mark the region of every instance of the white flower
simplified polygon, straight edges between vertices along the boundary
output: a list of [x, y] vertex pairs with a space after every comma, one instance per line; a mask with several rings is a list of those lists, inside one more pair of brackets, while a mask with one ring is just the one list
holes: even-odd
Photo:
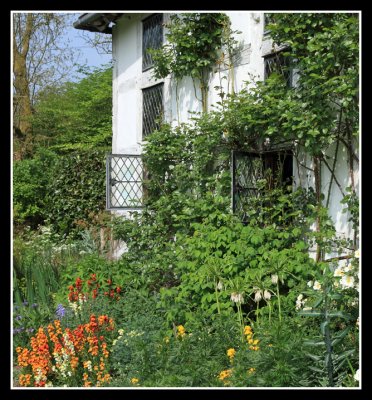
[[313, 287], [314, 290], [320, 290], [321, 288], [321, 284], [317, 281], [315, 281]]
[[358, 381], [359, 383], [360, 379], [360, 369], [358, 369], [355, 374], [354, 377], [354, 379]]
[[70, 370], [69, 372], [68, 370], [67, 375], [71, 377], [72, 376], [72, 372]]
[[360, 251], [361, 250], [357, 249], [354, 254], [355, 259], [356, 258], [360, 258]]
[[356, 326], [360, 327], [359, 326], [359, 317], [358, 317], [356, 322]]
[[192, 32], [190, 30], [187, 34], [188, 36], [192, 36]]
[[174, 165], [170, 165], [167, 167], [171, 170], [172, 170], [176, 167]]
[[53, 387], [53, 383], [49, 381], [49, 383], [48, 381], [45, 385], [45, 387]]
[[340, 283], [343, 288], [350, 288], [354, 287], [354, 277], [347, 275], [345, 275], [341, 278]]
[[243, 303], [243, 295], [240, 293], [233, 292], [231, 295], [231, 301], [238, 303]]
[[296, 302], [296, 310], [298, 310], [302, 308], [307, 301], [307, 299], [303, 299], [303, 294], [299, 294], [301, 295], [298, 295]]
[[271, 296], [271, 293], [267, 290], [265, 290], [264, 293], [264, 299], [266, 300], [270, 300]]
[[338, 268], [334, 271], [334, 277], [342, 277], [344, 274], [344, 272], [342, 268], [340, 267]]
[[312, 307], [305, 307], [304, 306], [303, 311], [308, 311], [312, 310]]
[[112, 343], [112, 346], [115, 346], [117, 342], [117, 339], [114, 339]]
[[277, 274], [273, 274], [272, 276], [271, 274], [271, 280], [273, 284], [277, 284], [278, 280], [278, 276]]
[[348, 272], [352, 270], [353, 268], [351, 264], [349, 264], [345, 266], [343, 270], [346, 272]]
[[78, 300], [80, 305], [84, 303], [85, 301], [86, 303], [86, 296], [84, 294], [80, 293], [79, 296]]
[[312, 287], [313, 285], [313, 281], [309, 281], [307, 284], [308, 287]]
[[220, 280], [217, 285], [217, 289], [220, 290], [224, 289], [223, 288], [223, 284]]
[[121, 337], [124, 333], [124, 329], [119, 329], [118, 332]]
[[263, 291], [259, 290], [255, 292], [254, 302], [255, 300], [255, 302], [259, 302], [262, 298], [262, 292]]

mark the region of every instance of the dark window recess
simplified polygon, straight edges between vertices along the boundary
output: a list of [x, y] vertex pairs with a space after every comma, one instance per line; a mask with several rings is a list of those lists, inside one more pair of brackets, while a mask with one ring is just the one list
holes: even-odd
[[268, 56], [264, 57], [264, 79], [266, 79], [274, 72], [284, 76], [286, 82], [288, 87], [292, 87], [292, 70], [290, 66], [290, 61], [289, 57], [285, 57], [282, 52], [278, 52]]
[[142, 53], [142, 70], [144, 71], [152, 67], [153, 63], [152, 56], [148, 53], [147, 49], [158, 49], [162, 46], [163, 42], [163, 14], [156, 14], [149, 17], [143, 21], [143, 30]]
[[269, 31], [267, 27], [269, 23], [270, 24], [272, 22], [272, 18], [270, 14], [266, 13], [264, 13], [264, 33], [269, 33]]
[[258, 181], [267, 178], [266, 191], [283, 184], [291, 185], [293, 172], [293, 160], [291, 151], [277, 151], [262, 153], [232, 151], [231, 159], [232, 185], [232, 206], [233, 212], [240, 216], [243, 221], [246, 219], [246, 212], [250, 198], [259, 196]]
[[141, 156], [137, 155], [127, 155], [109, 154], [106, 159], [106, 207], [108, 210], [117, 209], [141, 209], [143, 205], [143, 196], [144, 190], [143, 186], [144, 174], [144, 170]]
[[143, 119], [142, 136], [143, 140], [148, 134], [159, 128], [161, 119], [162, 119], [164, 110], [163, 101], [163, 88], [164, 84], [162, 83], [142, 90], [143, 98]]

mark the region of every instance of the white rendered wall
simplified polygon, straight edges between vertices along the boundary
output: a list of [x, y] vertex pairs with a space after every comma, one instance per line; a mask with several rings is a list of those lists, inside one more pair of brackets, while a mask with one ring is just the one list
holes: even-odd
[[[142, 97], [141, 90], [156, 83], [164, 82], [165, 120], [174, 124], [189, 121], [190, 112], [201, 112], [201, 96], [197, 81], [195, 87], [191, 78], [185, 78], [177, 84], [169, 79], [155, 81], [152, 77], [152, 69], [142, 72], [142, 22], [140, 22], [150, 14], [139, 13], [124, 15], [113, 28], [113, 59], [114, 63], [113, 80], [113, 153], [122, 153], [137, 154], [141, 153], [142, 111]], [[239, 60], [235, 60], [234, 77], [234, 90], [239, 91], [245, 81], [251, 81], [251, 74], [262, 80], [263, 72], [262, 45], [263, 23], [263, 13], [235, 12], [226, 12], [231, 20], [231, 30], [238, 30], [242, 32], [236, 35], [241, 49]], [[213, 72], [209, 84], [209, 105], [221, 99], [213, 86], [223, 86], [225, 92], [231, 91], [231, 76], [229, 80], [219, 79], [225, 76], [229, 77], [229, 71], [223, 67]], [[165, 14], [164, 21], [169, 16]], [[195, 96], [196, 88], [197, 99]]]
[[[124, 15], [113, 28], [113, 59], [114, 63], [113, 78], [113, 137], [112, 152], [119, 154], [141, 154], [142, 142], [142, 89], [164, 81], [164, 96], [165, 120], [175, 125], [181, 122], [189, 122], [190, 112], [202, 112], [201, 102], [195, 96], [195, 89], [197, 97], [201, 98], [200, 89], [195, 88], [191, 78], [185, 78], [177, 84], [169, 78], [156, 82], [152, 77], [152, 69], [142, 73], [142, 20], [151, 14], [139, 13]], [[272, 50], [272, 45], [270, 39], [264, 38], [263, 29], [264, 14], [257, 12], [225, 12], [230, 18], [232, 31], [238, 30], [242, 32], [235, 35], [241, 50], [239, 59], [234, 59], [234, 91], [237, 92], [244, 86], [244, 82], [254, 79], [263, 80], [264, 62], [263, 56], [269, 54]], [[331, 193], [330, 214], [339, 234], [352, 237], [351, 228], [347, 222], [348, 214], [342, 213], [340, 202], [342, 194], [334, 181]], [[231, 72], [225, 67], [215, 68], [211, 75], [209, 86], [209, 109], [210, 105], [221, 100], [214, 86], [223, 86], [225, 92], [231, 92]], [[336, 173], [337, 180], [343, 188], [350, 185], [350, 177], [348, 171], [346, 149], [340, 145]], [[312, 172], [301, 166], [299, 171], [294, 160], [295, 183], [306, 186], [310, 185], [314, 187], [314, 178]], [[329, 171], [323, 166], [322, 171], [322, 191], [326, 198], [331, 175]], [[301, 162], [312, 169], [312, 161], [304, 153]], [[358, 188], [359, 176], [358, 166], [355, 162], [355, 181]], [[334, 156], [334, 146], [329, 149], [328, 154]], [[165, 22], [170, 14], [164, 14]], [[328, 160], [330, 166], [333, 162], [332, 158]], [[220, 80], [225, 76], [229, 78]]]

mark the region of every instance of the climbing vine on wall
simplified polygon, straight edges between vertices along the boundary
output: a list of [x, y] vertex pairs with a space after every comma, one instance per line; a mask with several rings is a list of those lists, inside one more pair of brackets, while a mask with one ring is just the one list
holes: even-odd
[[187, 76], [191, 77], [199, 83], [203, 112], [207, 112], [207, 104], [209, 75], [215, 65], [224, 57], [222, 49], [224, 48], [231, 52], [235, 42], [232, 37], [232, 32], [230, 26], [230, 21], [227, 15], [222, 13], [186, 13], [182, 14], [172, 14], [168, 24], [166, 25], [168, 32], [166, 33], [167, 43], [157, 50], [151, 50], [154, 62], [154, 76], [157, 78], [164, 78], [170, 74], [177, 80]]

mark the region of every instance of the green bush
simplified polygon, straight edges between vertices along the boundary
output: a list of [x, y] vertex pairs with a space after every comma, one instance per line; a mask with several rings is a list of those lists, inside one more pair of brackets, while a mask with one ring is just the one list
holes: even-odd
[[27, 225], [34, 229], [46, 219], [46, 204], [45, 200], [47, 193], [47, 186], [51, 179], [51, 169], [56, 160], [56, 154], [45, 150], [39, 152], [35, 158], [15, 161], [13, 167], [13, 215], [15, 228]]
[[105, 209], [105, 159], [106, 149], [76, 151], [68, 155], [60, 156], [54, 165], [50, 180], [47, 187], [46, 206], [46, 214], [48, 223], [52, 226], [55, 231], [62, 235], [74, 234], [86, 228], [89, 223], [94, 225], [95, 217]]

